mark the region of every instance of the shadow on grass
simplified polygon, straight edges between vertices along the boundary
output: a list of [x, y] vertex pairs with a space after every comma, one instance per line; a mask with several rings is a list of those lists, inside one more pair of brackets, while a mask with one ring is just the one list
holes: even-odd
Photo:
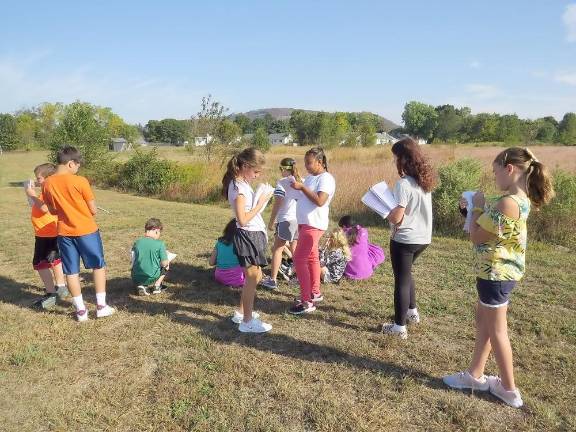
[[[47, 312], [68, 315], [66, 314], [70, 313], [57, 307], [48, 311], [34, 306], [34, 302], [40, 298], [43, 293], [36, 293], [31, 290], [32, 285], [19, 282], [0, 275], [0, 302], [12, 304], [21, 307], [30, 309], [39, 312]], [[57, 305], [67, 307], [70, 303], [66, 300], [58, 300]], [[39, 281], [38, 287], [40, 288], [41, 282]]]

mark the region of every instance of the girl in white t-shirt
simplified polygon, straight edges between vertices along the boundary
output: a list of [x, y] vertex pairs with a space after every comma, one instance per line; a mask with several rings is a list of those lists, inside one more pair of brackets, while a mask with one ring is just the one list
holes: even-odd
[[301, 192], [297, 202], [296, 213], [298, 225], [298, 243], [293, 258], [300, 287], [300, 298], [289, 311], [292, 314], [301, 314], [313, 312], [315, 308], [314, 303], [322, 301], [323, 297], [320, 291], [320, 285], [321, 271], [319, 257], [319, 240], [328, 227], [329, 223], [329, 205], [335, 193], [335, 179], [328, 171], [326, 156], [321, 146], [309, 150], [305, 155], [305, 167], [309, 174], [303, 183], [296, 181], [291, 184], [292, 188]]
[[223, 194], [228, 200], [235, 215], [238, 228], [233, 238], [233, 245], [234, 251], [244, 271], [245, 277], [245, 284], [242, 290], [240, 310], [234, 312], [233, 321], [239, 324], [240, 332], [255, 333], [262, 333], [271, 330], [272, 326], [259, 320], [259, 315], [253, 309], [255, 294], [257, 285], [262, 278], [261, 267], [267, 265], [266, 254], [267, 246], [266, 227], [260, 212], [271, 197], [271, 193], [262, 195], [257, 203], [253, 203], [254, 193], [250, 185], [252, 181], [259, 177], [265, 162], [263, 154], [254, 148], [247, 148], [238, 154], [232, 157], [228, 163], [226, 172], [222, 180]]
[[300, 192], [290, 186], [293, 181], [302, 181], [297, 169], [295, 160], [292, 158], [283, 158], [280, 163], [280, 170], [282, 177], [277, 183], [274, 193], [275, 199], [270, 218], [268, 229], [275, 232], [275, 239], [272, 250], [271, 275], [262, 280], [261, 285], [269, 289], [277, 289], [277, 278], [282, 259], [282, 254], [285, 246], [288, 245], [290, 251], [293, 255], [296, 247], [298, 236], [298, 225], [296, 217], [296, 212], [297, 198]]

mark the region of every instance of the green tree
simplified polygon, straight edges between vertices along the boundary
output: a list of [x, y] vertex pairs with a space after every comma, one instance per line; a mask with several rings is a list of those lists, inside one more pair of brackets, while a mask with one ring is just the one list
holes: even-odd
[[312, 127], [313, 118], [311, 113], [300, 110], [294, 110], [291, 114], [289, 124], [293, 131], [297, 141], [300, 145], [304, 145], [311, 144], [312, 142], [310, 135]]
[[576, 145], [576, 113], [566, 113], [563, 118], [559, 124], [558, 130], [559, 140], [562, 144], [572, 146]]
[[251, 124], [251, 120], [246, 115], [242, 114], [239, 114], [235, 116], [234, 121], [240, 128], [243, 134], [251, 133], [252, 131]]
[[15, 116], [17, 133], [18, 137], [19, 147], [27, 149], [32, 149], [38, 145], [37, 137], [40, 126], [35, 112], [31, 110], [25, 110], [18, 112]]
[[500, 121], [498, 125], [497, 132], [497, 139], [506, 143], [511, 143], [513, 144], [521, 142], [523, 134], [523, 125], [521, 121], [515, 113], [510, 115], [505, 115], [501, 116]]
[[12, 150], [16, 149], [18, 144], [17, 127], [16, 121], [14, 117], [9, 114], [0, 114], [0, 146], [3, 151]]
[[228, 120], [224, 120], [220, 123], [216, 133], [215, 138], [224, 145], [233, 145], [236, 141], [242, 134], [242, 130], [238, 124], [232, 121]]
[[438, 114], [437, 126], [434, 132], [434, 141], [439, 140], [445, 142], [456, 142], [461, 140], [461, 135], [462, 129], [465, 123], [465, 113], [469, 112], [464, 109], [457, 109], [452, 105], [444, 105], [434, 108]]
[[408, 133], [420, 138], [431, 139], [436, 128], [438, 119], [438, 114], [433, 106], [415, 101], [411, 101], [405, 105], [402, 117], [406, 129]]
[[360, 144], [364, 147], [368, 147], [373, 146], [376, 142], [376, 127], [373, 120], [373, 116], [369, 113], [360, 113], [357, 131], [359, 134], [360, 140]]
[[58, 124], [63, 114], [64, 106], [62, 103], [42, 103], [37, 109], [38, 120], [39, 122], [38, 139], [40, 146], [44, 148], [49, 148], [52, 139], [52, 135]]
[[538, 129], [536, 135], [536, 140], [546, 143], [550, 143], [554, 142], [557, 138], [558, 130], [558, 123], [554, 117], [549, 116], [536, 120]]
[[252, 139], [253, 146], [263, 152], [267, 152], [271, 148], [271, 144], [269, 140], [268, 135], [266, 131], [262, 126], [256, 130]]
[[202, 98], [201, 105], [201, 109], [196, 116], [192, 118], [192, 129], [195, 137], [204, 137], [208, 135], [212, 137], [204, 148], [207, 159], [211, 160], [214, 153], [227, 143], [222, 142], [219, 137], [219, 131], [222, 122], [226, 121], [226, 114], [229, 110], [219, 102], [212, 99], [211, 95]]

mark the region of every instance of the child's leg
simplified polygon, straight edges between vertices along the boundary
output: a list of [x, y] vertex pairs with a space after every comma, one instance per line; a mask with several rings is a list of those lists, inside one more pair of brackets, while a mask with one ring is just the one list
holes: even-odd
[[391, 257], [391, 262], [394, 275], [394, 292], [395, 324], [402, 326], [406, 326], [406, 316], [408, 311], [410, 300], [411, 278], [411, 271], [413, 259], [413, 253], [402, 244], [392, 240], [390, 243]]
[[310, 277], [311, 285], [311, 290], [313, 295], [320, 295], [321, 273], [321, 268], [319, 256], [319, 240], [323, 233], [321, 230], [315, 230], [318, 231], [314, 233], [314, 244], [311, 255], [309, 256], [308, 265]]
[[47, 293], [56, 293], [53, 276], [52, 273], [49, 268], [41, 268], [43, 269], [38, 269], [37, 271], [44, 285], [45, 289]]
[[61, 262], [52, 268], [53, 275], [56, 282], [56, 285], [61, 286], [65, 285], [65, 277], [63, 271]]
[[81, 289], [80, 285], [79, 274], [68, 274], [70, 275], [66, 275], [66, 280], [68, 288], [72, 297], [77, 297], [81, 295]]
[[479, 378], [484, 374], [485, 366], [491, 350], [491, 346], [489, 332], [488, 328], [489, 324], [486, 312], [487, 308], [482, 306], [478, 303], [476, 307], [476, 328], [475, 345], [469, 372], [474, 378]]
[[105, 293], [106, 291], [106, 269], [107, 268], [103, 267], [101, 268], [97, 268], [93, 269], [93, 278], [95, 286], [95, 291], [97, 294], [100, 293]]
[[[416, 300], [415, 285], [415, 281], [411, 270], [410, 272], [410, 287], [409, 308], [412, 309], [416, 309]], [[416, 251], [413, 256], [412, 262], [413, 264], [420, 255], [426, 248], [426, 246], [423, 246]]]
[[507, 324], [507, 305], [495, 308], [490, 308], [486, 307], [486, 316], [488, 323], [488, 329], [490, 337], [490, 341], [500, 373], [500, 377], [502, 381], [502, 385], [505, 390], [512, 390], [516, 389], [513, 372], [513, 359], [511, 346], [508, 335]]
[[245, 278], [245, 284], [242, 291], [241, 298], [240, 310], [244, 317], [243, 319], [247, 324], [252, 318], [253, 308], [256, 288], [261, 277], [261, 270], [259, 266], [252, 266], [244, 268]]
[[311, 234], [309, 230], [306, 226], [300, 226], [299, 233], [299, 240], [293, 258], [294, 265], [296, 269], [296, 274], [300, 286], [301, 302], [311, 302], [312, 290], [311, 278], [308, 263], [308, 259], [314, 246], [314, 242]]
[[276, 281], [282, 258], [282, 254], [286, 243], [286, 241], [276, 236], [273, 246], [272, 260], [271, 267], [271, 278]]
[[154, 283], [154, 285], [158, 287], [161, 286], [162, 283], [166, 276], [166, 274], [162, 274]]

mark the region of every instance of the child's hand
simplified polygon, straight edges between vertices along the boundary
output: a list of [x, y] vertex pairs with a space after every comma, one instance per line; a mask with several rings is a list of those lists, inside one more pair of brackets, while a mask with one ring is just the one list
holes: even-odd
[[294, 181], [296, 182], [291, 183], [291, 187], [296, 190], [302, 190], [304, 186], [302, 182]]
[[273, 193], [274, 192], [270, 192], [261, 196], [258, 201], [257, 205], [262, 205], [262, 206], [272, 197]]
[[478, 191], [473, 197], [473, 206], [476, 207], [480, 208], [484, 208], [485, 204], [485, 198], [483, 192]]
[[461, 197], [458, 202], [460, 210], [461, 209], [466, 209], [468, 204], [466, 198], [462, 197]]
[[32, 197], [36, 197], [35, 184], [36, 183], [32, 180], [30, 180], [26, 183], [25, 188], [25, 192], [28, 196]]

